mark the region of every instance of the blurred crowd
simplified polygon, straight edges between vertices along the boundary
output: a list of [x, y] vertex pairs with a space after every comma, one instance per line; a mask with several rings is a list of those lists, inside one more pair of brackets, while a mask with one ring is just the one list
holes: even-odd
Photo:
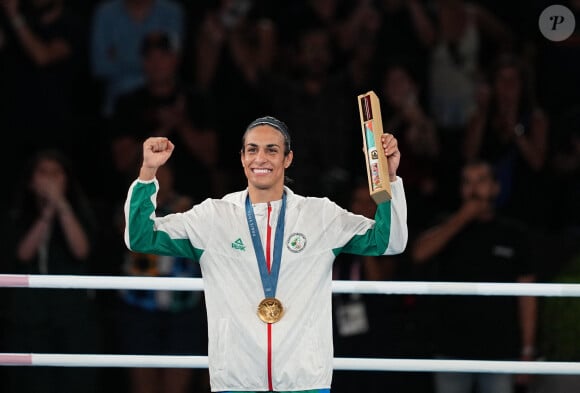
[[[199, 268], [189, 261], [133, 254], [124, 247], [122, 205], [141, 164], [142, 143], [147, 136], [167, 136], [177, 145], [170, 164], [162, 173], [159, 207], [163, 214], [187, 210], [192, 204], [246, 187], [239, 157], [242, 133], [250, 120], [271, 114], [288, 124], [296, 157], [288, 172], [294, 192], [310, 196], [327, 196], [344, 207], [373, 217], [368, 195], [357, 96], [373, 89], [380, 98], [384, 130], [397, 136], [402, 156], [399, 172], [406, 189], [410, 243], [403, 255], [383, 260], [336, 260], [336, 279], [405, 280], [459, 280], [577, 282], [580, 272], [580, 32], [563, 41], [549, 41], [538, 29], [538, 17], [549, 1], [449, 0], [109, 0], [0, 0], [0, 127], [3, 137], [2, 238], [6, 240], [0, 266], [1, 273], [161, 276], [199, 276]], [[206, 354], [203, 295], [177, 292], [143, 291], [59, 291], [2, 289], [1, 352]], [[336, 296], [336, 349], [339, 356], [404, 357], [459, 356], [437, 352], [435, 305], [428, 296]], [[444, 275], [451, 268], [430, 254], [438, 254], [424, 242], [424, 233], [459, 209], [472, 175], [465, 167], [478, 159], [493, 168], [493, 212], [517, 223], [524, 233], [499, 226], [506, 241], [527, 253], [502, 276], [485, 275], [484, 269], [471, 269], [468, 275]], [[208, 391], [206, 370], [113, 369], [73, 371], [70, 380], [48, 368], [32, 370], [15, 367], [0, 372], [17, 392], [48, 392], [87, 391], [88, 380], [95, 391], [145, 393], [158, 391], [179, 393]], [[580, 361], [580, 320], [575, 299], [538, 299], [525, 358]], [[430, 392], [436, 387], [427, 373], [392, 373], [336, 372], [335, 392], [359, 391], [361, 380], [367, 381], [366, 392]], [[458, 265], [481, 262], [476, 247], [440, 254]], [[557, 392], [550, 382], [519, 379], [514, 389]], [[509, 347], [510, 337], [484, 337], [472, 345]], [[495, 241], [499, 232], [485, 228], [474, 239]], [[562, 1], [579, 19], [580, 0]], [[467, 357], [486, 356], [476, 351], [463, 354]]]

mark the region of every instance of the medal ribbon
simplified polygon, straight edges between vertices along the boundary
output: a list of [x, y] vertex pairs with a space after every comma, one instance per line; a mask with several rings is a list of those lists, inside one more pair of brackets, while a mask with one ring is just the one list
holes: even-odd
[[273, 260], [270, 272], [268, 272], [267, 264], [256, 221], [253, 209], [248, 195], [246, 199], [246, 216], [254, 248], [258, 264], [265, 297], [275, 297], [277, 284], [281, 261], [282, 248], [285, 224], [284, 220], [286, 204], [286, 193], [283, 193], [282, 202], [277, 223], [274, 244]]

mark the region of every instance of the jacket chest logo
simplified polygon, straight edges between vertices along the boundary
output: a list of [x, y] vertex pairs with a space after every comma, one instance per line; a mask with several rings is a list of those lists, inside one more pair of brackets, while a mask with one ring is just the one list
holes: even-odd
[[238, 238], [238, 239], [233, 242], [232, 242], [231, 246], [232, 248], [237, 250], [244, 251], [246, 250], [246, 247], [243, 242], [241, 238]]
[[287, 237], [287, 248], [292, 252], [296, 253], [300, 252], [306, 247], [307, 241], [305, 236], [301, 233], [293, 233]]

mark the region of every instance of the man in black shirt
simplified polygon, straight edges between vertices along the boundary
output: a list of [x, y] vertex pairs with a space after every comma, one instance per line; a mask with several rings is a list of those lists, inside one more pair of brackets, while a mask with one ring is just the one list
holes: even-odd
[[[533, 267], [529, 232], [519, 223], [498, 216], [495, 210], [495, 201], [499, 191], [499, 185], [489, 164], [484, 162], [473, 162], [464, 166], [461, 177], [461, 191], [462, 203], [459, 209], [447, 216], [436, 225], [419, 235], [412, 248], [412, 258], [417, 263], [430, 262], [436, 264], [436, 278], [440, 281], [473, 282], [532, 282], [535, 278]], [[442, 296], [435, 300], [434, 355], [440, 358], [510, 360], [532, 360], [535, 340], [536, 312], [536, 301], [534, 297], [472, 296]], [[512, 393], [516, 387], [513, 376], [508, 374], [464, 373], [441, 372], [435, 375], [436, 393], [470, 393], [476, 384], [479, 393]]]

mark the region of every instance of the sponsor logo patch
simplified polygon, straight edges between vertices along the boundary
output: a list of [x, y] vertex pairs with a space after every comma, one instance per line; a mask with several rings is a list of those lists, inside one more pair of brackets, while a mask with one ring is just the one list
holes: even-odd
[[241, 238], [239, 238], [236, 240], [231, 244], [232, 248], [242, 251], [245, 251], [246, 247], [243, 242]]

